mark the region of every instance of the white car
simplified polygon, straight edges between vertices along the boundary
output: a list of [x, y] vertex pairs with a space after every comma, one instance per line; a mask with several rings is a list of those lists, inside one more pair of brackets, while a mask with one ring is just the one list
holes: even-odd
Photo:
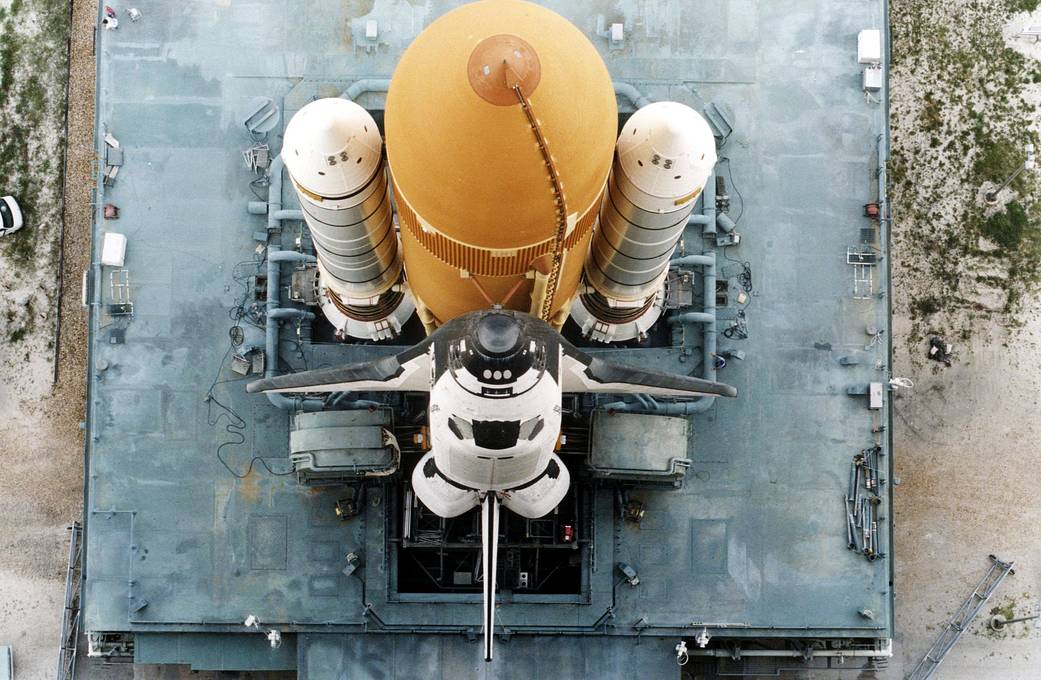
[[13, 196], [4, 196], [0, 198], [0, 236], [6, 236], [19, 230], [23, 225], [23, 216], [20, 208]]

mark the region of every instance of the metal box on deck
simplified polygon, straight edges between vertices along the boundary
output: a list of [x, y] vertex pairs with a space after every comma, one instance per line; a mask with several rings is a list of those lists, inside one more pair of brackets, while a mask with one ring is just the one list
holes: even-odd
[[680, 486], [691, 462], [687, 455], [691, 433], [688, 418], [650, 414], [622, 413], [601, 410], [594, 412], [592, 420], [590, 452], [587, 465], [594, 478], [633, 482], [654, 486]]

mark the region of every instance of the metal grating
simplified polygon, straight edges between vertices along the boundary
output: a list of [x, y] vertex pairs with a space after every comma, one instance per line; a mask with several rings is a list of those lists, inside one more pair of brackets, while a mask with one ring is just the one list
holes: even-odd
[[922, 659], [907, 676], [907, 680], [926, 680], [934, 674], [946, 655], [969, 626], [975, 617], [1009, 573], [1013, 573], [1014, 562], [1004, 562], [990, 554], [992, 564], [968, 598], [951, 618], [937, 639]]
[[72, 680], [75, 676], [75, 671], [79, 633], [82, 553], [81, 546], [82, 528], [79, 522], [75, 522], [69, 527], [70, 539], [66, 579], [65, 600], [60, 640], [59, 661], [56, 676], [58, 680]]

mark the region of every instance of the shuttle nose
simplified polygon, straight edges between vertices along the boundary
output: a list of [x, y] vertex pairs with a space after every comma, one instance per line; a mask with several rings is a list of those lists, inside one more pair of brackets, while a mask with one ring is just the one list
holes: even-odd
[[521, 330], [519, 322], [511, 315], [493, 312], [485, 315], [478, 321], [476, 333], [477, 337], [477, 342], [481, 350], [488, 355], [500, 357], [511, 354], [515, 351], [520, 343]]

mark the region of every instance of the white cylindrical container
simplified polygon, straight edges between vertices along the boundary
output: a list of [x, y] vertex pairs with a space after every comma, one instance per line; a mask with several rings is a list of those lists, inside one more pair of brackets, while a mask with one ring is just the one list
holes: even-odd
[[[594, 235], [584, 269], [586, 293], [581, 296], [574, 317], [588, 334], [599, 324], [602, 340], [624, 340], [639, 336], [661, 314], [661, 307], [654, 304], [662, 291], [670, 259], [683, 232], [690, 214], [717, 160], [714, 137], [708, 123], [690, 107], [674, 102], [657, 102], [641, 108], [627, 121], [618, 139], [614, 164], [600, 213], [599, 228]], [[602, 332], [605, 325], [613, 327], [610, 333]]]
[[379, 339], [394, 337], [414, 308], [402, 281], [402, 262], [393, 223], [388, 181], [382, 154], [382, 140], [375, 121], [363, 107], [345, 99], [329, 98], [313, 101], [296, 113], [285, 129], [282, 156], [293, 183], [316, 250], [319, 273], [317, 287], [323, 312], [341, 335]]

